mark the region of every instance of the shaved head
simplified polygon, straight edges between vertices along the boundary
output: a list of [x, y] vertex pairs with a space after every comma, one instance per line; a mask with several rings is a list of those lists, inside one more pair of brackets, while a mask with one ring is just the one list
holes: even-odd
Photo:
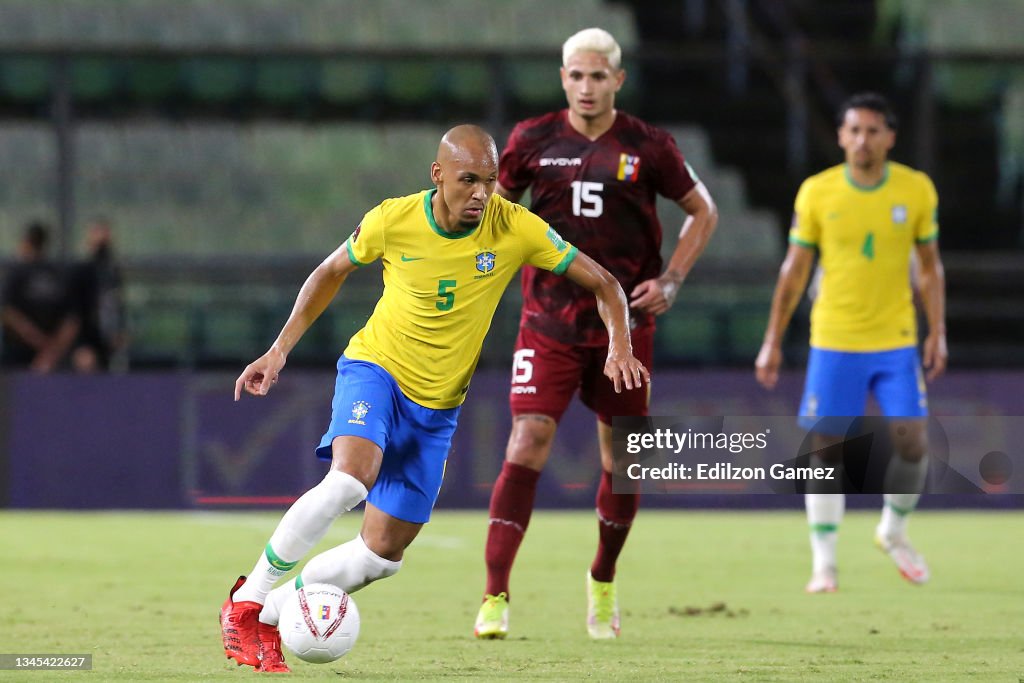
[[496, 168], [498, 157], [495, 141], [485, 130], [478, 126], [470, 124], [464, 124], [453, 127], [445, 133], [440, 142], [437, 154], [437, 162], [443, 166], [448, 162], [457, 160], [463, 162], [471, 160], [484, 163], [491, 162]]
[[439, 145], [436, 160], [431, 167], [431, 178], [438, 189], [432, 201], [435, 220], [445, 230], [451, 232], [462, 232], [474, 229], [478, 226], [496, 185], [498, 168], [498, 155], [494, 138], [477, 125], [465, 124], [450, 129], [442, 138]]

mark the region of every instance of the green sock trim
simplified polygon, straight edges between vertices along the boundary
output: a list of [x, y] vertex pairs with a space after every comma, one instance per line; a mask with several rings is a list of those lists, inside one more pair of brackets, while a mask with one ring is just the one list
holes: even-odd
[[291, 562], [287, 562], [278, 557], [271, 546], [269, 542], [268, 542], [265, 548], [265, 554], [271, 566], [280, 571], [286, 572], [291, 570], [297, 565], [298, 561]]
[[897, 514], [901, 516], [906, 516], [915, 509], [914, 507], [908, 508], [902, 508], [895, 505], [890, 502], [886, 501], [886, 505]]
[[838, 531], [838, 524], [809, 524], [810, 528], [812, 532], [821, 534], [830, 533], [834, 533]]
[[301, 589], [304, 585], [301, 575], [301, 574], [295, 578], [294, 586], [295, 590]]

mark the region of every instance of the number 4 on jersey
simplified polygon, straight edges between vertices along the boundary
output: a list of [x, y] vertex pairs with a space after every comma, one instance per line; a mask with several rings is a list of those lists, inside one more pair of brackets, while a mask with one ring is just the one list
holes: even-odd
[[861, 253], [868, 261], [873, 260], [875, 255], [874, 242], [874, 232], [869, 231], [862, 246]]

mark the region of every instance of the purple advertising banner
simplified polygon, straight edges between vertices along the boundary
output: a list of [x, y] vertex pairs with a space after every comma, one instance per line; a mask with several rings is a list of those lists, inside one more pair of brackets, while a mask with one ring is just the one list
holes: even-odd
[[[329, 420], [333, 373], [289, 371], [267, 398], [232, 401], [234, 374], [142, 374], [123, 376], [9, 375], [0, 384], [0, 503], [17, 508], [115, 509], [124, 508], [188, 509], [285, 506], [321, 478], [327, 467], [312, 452]], [[485, 508], [503, 459], [510, 426], [507, 372], [487, 370], [475, 376], [452, 447], [438, 509]], [[803, 374], [787, 374], [774, 392], [762, 391], [747, 371], [658, 372], [653, 383], [651, 414], [666, 416], [783, 416], [795, 413]], [[591, 508], [600, 472], [594, 416], [575, 402], [560, 424], [551, 457], [538, 486], [537, 506], [551, 508]], [[935, 416], [1024, 415], [1024, 373], [952, 373], [935, 384], [930, 400]], [[774, 495], [647, 496], [646, 507], [789, 507], [802, 505], [798, 496]], [[927, 506], [1020, 507], [1020, 497], [1006, 495], [929, 497]], [[850, 505], [877, 505], [877, 496]]]

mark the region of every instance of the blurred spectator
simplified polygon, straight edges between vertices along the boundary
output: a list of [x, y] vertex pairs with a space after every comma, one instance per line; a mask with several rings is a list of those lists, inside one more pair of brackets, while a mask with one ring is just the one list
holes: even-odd
[[28, 225], [18, 248], [18, 262], [12, 268], [4, 284], [2, 292], [2, 350], [0, 360], [3, 366], [13, 368], [29, 368], [38, 372], [51, 372], [61, 363], [79, 332], [80, 322], [71, 298], [66, 275], [60, 267], [47, 259], [47, 250], [50, 234], [49, 228], [41, 222], [34, 222]]
[[71, 358], [74, 370], [78, 372], [108, 371], [126, 345], [126, 335], [122, 285], [123, 277], [114, 253], [112, 231], [110, 221], [101, 216], [92, 221], [86, 232], [86, 258], [75, 267], [73, 274], [74, 287], [78, 298], [81, 327]]

